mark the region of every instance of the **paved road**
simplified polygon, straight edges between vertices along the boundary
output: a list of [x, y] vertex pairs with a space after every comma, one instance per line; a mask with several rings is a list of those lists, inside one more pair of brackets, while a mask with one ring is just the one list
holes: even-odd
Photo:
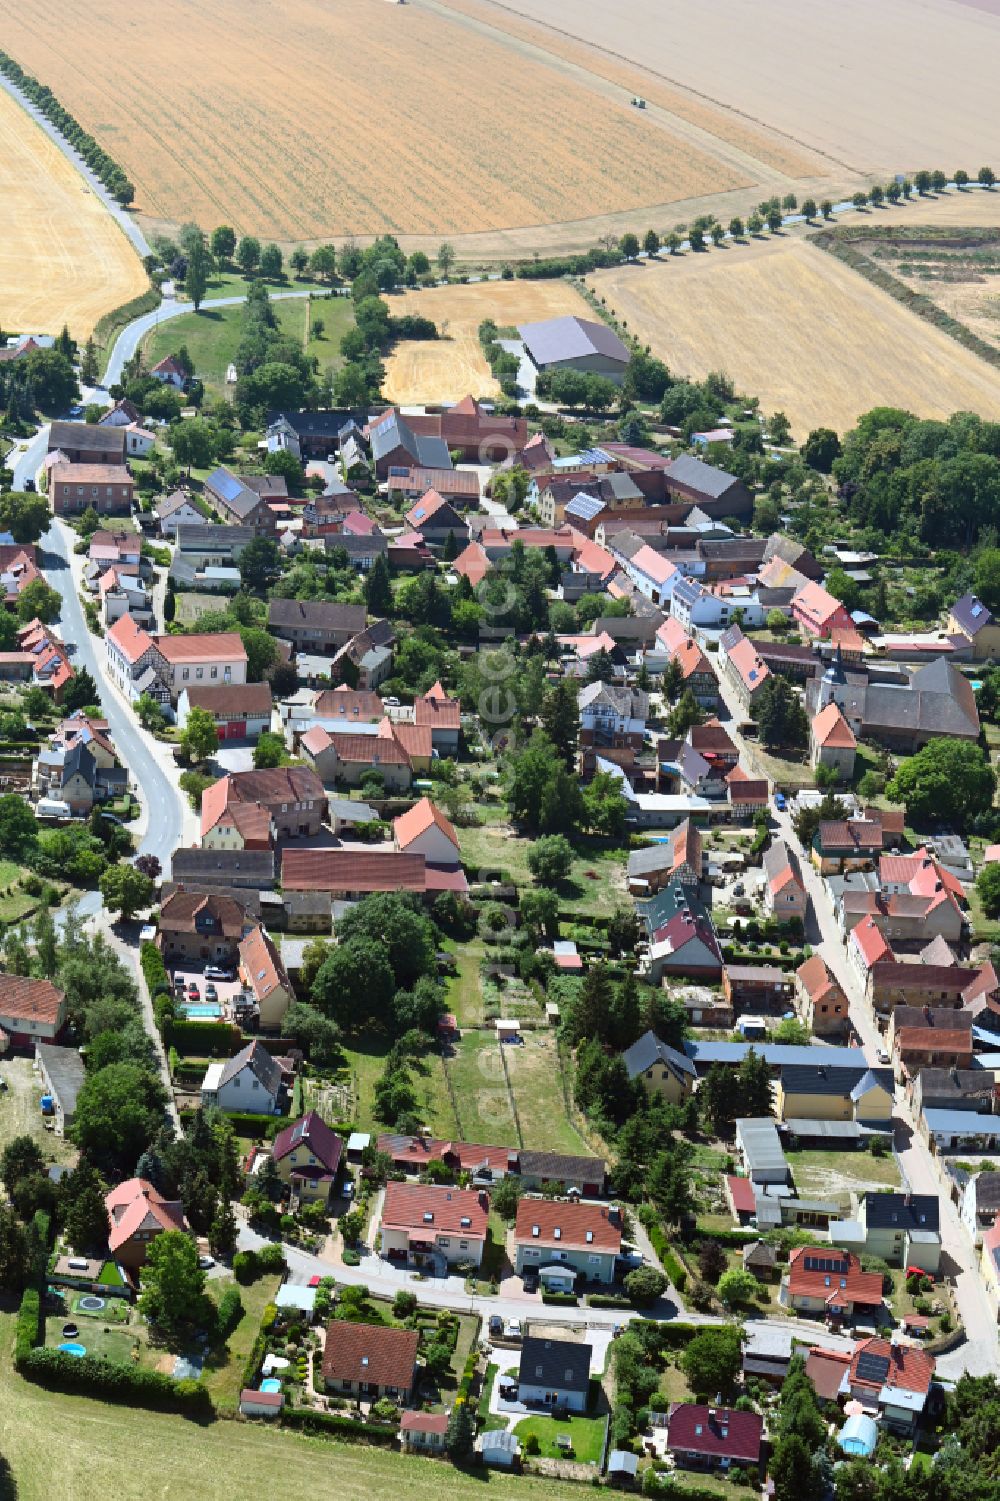
[[[943, 1374], [956, 1375], [966, 1370], [975, 1375], [1000, 1374], [1000, 1354], [995, 1321], [978, 1270], [977, 1256], [961, 1225], [958, 1212], [940, 1176], [937, 1163], [919, 1132], [903, 1090], [897, 1086], [894, 1107], [897, 1155], [907, 1187], [915, 1193], [933, 1194], [940, 1200], [943, 1255], [954, 1264], [956, 1297], [967, 1335], [966, 1344], [942, 1359]], [[864, 1046], [869, 1063], [877, 1063], [877, 1049], [884, 1044], [859, 977], [847, 957], [825, 881], [817, 873], [795, 834], [790, 811], [780, 812], [771, 807], [770, 815], [782, 838], [799, 854], [805, 888], [811, 901], [806, 936], [816, 952], [820, 953], [848, 997], [851, 1021]], [[753, 758], [735, 726], [746, 717], [728, 683], [720, 676], [720, 691], [732, 722], [727, 727], [749, 765]]]

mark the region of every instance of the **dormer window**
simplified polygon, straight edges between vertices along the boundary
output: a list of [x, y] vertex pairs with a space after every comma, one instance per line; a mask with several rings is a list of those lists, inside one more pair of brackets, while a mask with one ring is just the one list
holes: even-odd
[[555, 1227], [553, 1231], [553, 1236], [555, 1240], [561, 1239], [561, 1227]]
[[531, 1232], [532, 1236], [537, 1238], [540, 1234], [540, 1228], [537, 1224], [533, 1224], [531, 1228]]

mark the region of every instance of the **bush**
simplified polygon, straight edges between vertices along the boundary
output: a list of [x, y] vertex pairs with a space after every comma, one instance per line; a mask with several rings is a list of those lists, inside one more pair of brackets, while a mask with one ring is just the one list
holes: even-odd
[[632, 1305], [631, 1300], [624, 1296], [616, 1294], [608, 1294], [594, 1293], [587, 1296], [586, 1301], [589, 1306], [600, 1308], [630, 1309]]
[[220, 1299], [218, 1310], [218, 1325], [220, 1337], [225, 1338], [236, 1327], [243, 1315], [244, 1310], [238, 1287], [228, 1287]]
[[151, 996], [161, 993], [171, 994], [169, 976], [159, 950], [153, 941], [144, 941], [140, 947], [140, 963], [145, 980]]
[[193, 1020], [173, 1020], [168, 1027], [165, 1042], [176, 1047], [179, 1053], [201, 1057], [230, 1057], [242, 1046], [242, 1036], [239, 1028], [215, 1022], [201, 1022]]
[[277, 1243], [269, 1243], [259, 1249], [237, 1252], [233, 1259], [233, 1272], [237, 1280], [245, 1285], [253, 1282], [265, 1272], [284, 1272], [286, 1264], [283, 1248]]
[[282, 1427], [297, 1429], [308, 1434], [325, 1435], [389, 1448], [395, 1444], [399, 1424], [394, 1422], [391, 1426], [364, 1422], [334, 1413], [322, 1413], [308, 1409], [290, 1409], [286, 1407], [282, 1415]]
[[92, 1356], [76, 1357], [54, 1349], [38, 1348], [30, 1351], [21, 1362], [20, 1371], [25, 1378], [50, 1389], [65, 1391], [79, 1391], [111, 1401], [207, 1416], [214, 1411], [210, 1394], [204, 1385], [195, 1381], [176, 1382], [164, 1374], [134, 1366], [107, 1362]]
[[653, 1225], [648, 1232], [652, 1246], [670, 1280], [678, 1292], [683, 1292], [688, 1280], [686, 1271], [668, 1244], [667, 1238], [661, 1226]]
[[15, 1367], [20, 1370], [23, 1362], [39, 1343], [41, 1332], [41, 1295], [37, 1288], [27, 1288], [23, 1294], [17, 1318], [15, 1345]]
[[542, 1292], [541, 1297], [544, 1304], [560, 1306], [571, 1306], [578, 1305], [579, 1301], [578, 1295], [574, 1293], [556, 1292]]

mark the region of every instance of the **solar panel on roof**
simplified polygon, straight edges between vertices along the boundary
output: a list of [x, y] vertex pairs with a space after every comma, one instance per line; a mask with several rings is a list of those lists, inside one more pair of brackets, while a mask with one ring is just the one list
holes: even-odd
[[869, 1352], [862, 1352], [858, 1359], [857, 1374], [859, 1380], [872, 1383], [883, 1384], [888, 1374], [890, 1363], [887, 1357]]

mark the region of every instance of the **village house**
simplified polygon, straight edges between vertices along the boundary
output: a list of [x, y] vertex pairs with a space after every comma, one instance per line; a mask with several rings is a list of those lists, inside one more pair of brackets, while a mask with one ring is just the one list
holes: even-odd
[[881, 824], [854, 819], [821, 822], [814, 838], [811, 852], [813, 861], [823, 876], [847, 871], [872, 868], [882, 852], [883, 840]]
[[106, 633], [106, 663], [115, 686], [133, 704], [145, 693], [163, 705], [176, 705], [183, 688], [201, 683], [229, 685], [246, 683], [248, 658], [240, 636], [235, 632], [184, 635], [150, 634], [126, 613]]
[[263, 927], [256, 925], [240, 940], [238, 952], [238, 974], [245, 990], [252, 996], [262, 1030], [278, 1031], [283, 1019], [294, 998], [294, 992], [278, 951]]
[[228, 850], [192, 847], [173, 850], [171, 858], [171, 881], [191, 889], [220, 888], [228, 890], [264, 892], [272, 890], [275, 884], [276, 872], [275, 852], [270, 848], [256, 850], [238, 849]]
[[424, 797], [405, 813], [393, 820], [393, 837], [397, 851], [422, 854], [429, 864], [448, 867], [460, 864], [460, 850], [458, 837], [452, 824], [441, 810], [428, 798]]
[[410, 1401], [416, 1382], [416, 1363], [419, 1341], [419, 1331], [368, 1324], [357, 1324], [337, 1319], [328, 1324], [323, 1348], [322, 1377], [326, 1392], [374, 1401], [386, 1397], [404, 1403]]
[[893, 1104], [893, 1079], [890, 1069], [869, 1068], [862, 1057], [854, 1068], [826, 1066], [822, 1063], [781, 1063], [775, 1088], [777, 1118], [784, 1121], [856, 1121], [872, 1124], [885, 1124], [891, 1119]]
[[983, 1235], [980, 1262], [980, 1271], [995, 1318], [1000, 1320], [1000, 1212], [992, 1225]]
[[841, 601], [837, 600], [816, 581], [808, 581], [793, 597], [791, 608], [793, 618], [807, 635], [820, 639], [829, 639], [834, 628], [851, 629], [853, 624], [849, 613]]
[[790, 1253], [788, 1275], [782, 1280], [781, 1303], [799, 1312], [824, 1315], [832, 1322], [850, 1322], [859, 1310], [867, 1314], [882, 1308], [882, 1273], [863, 1271], [857, 1255], [830, 1247], [799, 1246]]
[[279, 1178], [289, 1188], [292, 1198], [305, 1202], [328, 1202], [340, 1169], [343, 1145], [342, 1138], [333, 1131], [315, 1110], [310, 1110], [305, 1116], [283, 1128], [274, 1139], [271, 1153]]
[[286, 849], [282, 858], [282, 886], [284, 891], [323, 891], [336, 901], [354, 901], [374, 892], [408, 891], [427, 895], [428, 899], [448, 889], [464, 892], [468, 886], [461, 871], [442, 870], [428, 865], [423, 854], [396, 851], [387, 847], [369, 849]]
[[270, 729], [273, 707], [272, 689], [268, 682], [257, 683], [192, 685], [183, 689], [178, 697], [177, 716], [178, 727], [183, 731], [191, 710], [197, 708], [211, 715], [221, 741], [244, 740], [256, 741], [263, 732]]
[[163, 384], [169, 385], [177, 391], [184, 391], [189, 377], [189, 372], [177, 357], [172, 354], [163, 358], [153, 366], [150, 372], [152, 377]]
[[[392, 471], [418, 469], [451, 471], [453, 466], [447, 444], [441, 436], [432, 434], [418, 434], [397, 408], [390, 408], [368, 426], [376, 478], [380, 481], [388, 480]], [[433, 487], [427, 484], [420, 493]]]
[[111, 1189], [105, 1198], [109, 1224], [108, 1244], [112, 1259], [133, 1272], [141, 1268], [147, 1260], [150, 1245], [161, 1233], [188, 1230], [181, 1201], [165, 1199], [150, 1183], [140, 1177], [133, 1177]]
[[763, 1418], [755, 1412], [747, 1412], [695, 1403], [675, 1403], [670, 1407], [667, 1428], [667, 1446], [679, 1466], [690, 1469], [720, 1469], [725, 1471], [733, 1466], [758, 1468], [761, 1462], [763, 1442]]
[[[289, 839], [316, 835], [323, 826], [326, 810], [325, 791], [316, 773], [307, 767], [290, 766], [231, 773], [211, 785], [203, 794], [201, 815], [202, 839], [214, 826], [220, 813], [236, 804], [257, 805], [268, 815], [278, 839]], [[222, 847], [244, 847], [236, 844]]]
[[665, 974], [712, 981], [721, 979], [723, 966], [721, 950], [709, 913], [686, 902], [652, 935], [644, 969], [651, 983], [659, 985]]
[[926, 1006], [896, 1006], [891, 1015], [887, 1040], [897, 1071], [912, 1076], [925, 1067], [968, 1069], [973, 1059], [972, 1013], [968, 1011]]
[[386, 1187], [381, 1220], [381, 1250], [384, 1257], [438, 1274], [464, 1262], [478, 1268], [481, 1264], [488, 1230], [488, 1202], [484, 1193], [474, 1190], [391, 1181]]
[[460, 702], [449, 697], [439, 680], [423, 695], [417, 696], [414, 701], [414, 725], [419, 729], [430, 729], [432, 751], [442, 757], [453, 757], [458, 753], [461, 729]]
[[33, 979], [3, 972], [0, 976], [0, 1039], [6, 1039], [6, 1045], [18, 1049], [33, 1049], [38, 1042], [58, 1042], [66, 1025], [67, 1005], [65, 993], [46, 979]]
[[137, 573], [130, 574], [118, 567], [112, 567], [99, 577], [97, 587], [101, 603], [101, 612], [103, 624], [108, 627], [125, 614], [131, 615], [138, 625], [148, 628], [154, 625], [153, 599], [144, 581]]
[[389, 1156], [395, 1170], [414, 1176], [425, 1172], [431, 1161], [441, 1162], [457, 1176], [461, 1173], [468, 1173], [474, 1187], [487, 1185], [518, 1170], [518, 1151], [513, 1148], [474, 1144], [419, 1135], [384, 1133], [377, 1138], [377, 1149]]
[[409, 527], [420, 534], [430, 546], [443, 546], [450, 536], [461, 540], [463, 545], [468, 539], [468, 526], [449, 501], [432, 489], [419, 499], [406, 513], [405, 519]]
[[386, 734], [371, 735], [339, 732], [339, 726], [324, 727], [318, 724], [302, 735], [299, 745], [300, 753], [317, 778], [325, 785], [359, 786], [367, 773], [378, 773], [387, 792], [407, 792], [413, 781], [413, 760], [391, 728]]
[[60, 462], [52, 465], [49, 472], [49, 493], [54, 514], [58, 516], [81, 514], [90, 507], [102, 515], [128, 515], [134, 502], [135, 486], [133, 477], [125, 466], [102, 463], [78, 463]]
[[449, 1411], [437, 1413], [415, 1410], [402, 1412], [398, 1437], [402, 1453], [417, 1453], [444, 1454], [449, 1423]]
[[[967, 993], [976, 985], [980, 972], [968, 966], [906, 963], [890, 959], [874, 963], [868, 971], [867, 984], [868, 998], [880, 1016], [885, 1016], [900, 1006], [961, 1010], [966, 1004]], [[995, 986], [988, 994], [996, 996]]]
[[890, 1430], [905, 1435], [912, 1435], [918, 1427], [926, 1405], [935, 1370], [935, 1358], [915, 1345], [874, 1336], [856, 1345], [848, 1370], [846, 1384], [851, 1399], [861, 1403], [866, 1410], [877, 1414], [880, 1421]]
[[696, 1078], [696, 1070], [688, 1057], [663, 1042], [650, 1029], [623, 1053], [623, 1061], [630, 1081], [640, 1077], [647, 1089], [662, 1095], [670, 1104], [681, 1104], [692, 1094]]
[[1000, 657], [1000, 624], [990, 610], [974, 595], [970, 593], [962, 596], [950, 608], [945, 628], [948, 635], [962, 635], [971, 643], [973, 660], [980, 662]]
[[821, 679], [812, 679], [806, 686], [806, 711], [813, 716], [829, 701], [836, 701], [856, 737], [874, 739], [893, 750], [911, 754], [938, 736], [975, 741], [980, 733], [979, 715], [970, 681], [942, 655], [901, 680], [886, 681], [867, 672], [847, 672], [836, 658]]
[[186, 491], [180, 489], [175, 491], [156, 504], [153, 513], [157, 521], [161, 535], [170, 538], [175, 538], [179, 526], [183, 525], [195, 527], [207, 525], [207, 519], [195, 505]]
[[744, 636], [739, 626], [732, 626], [719, 639], [719, 656], [724, 674], [732, 686], [745, 711], [749, 712], [756, 696], [770, 675], [769, 669], [758, 654], [755, 643], [749, 638]]
[[800, 1017], [814, 1035], [821, 1038], [841, 1039], [847, 1035], [849, 1028], [849, 1005], [846, 995], [820, 955], [815, 954], [796, 969], [796, 1008]]
[[797, 855], [783, 840], [774, 839], [764, 853], [762, 863], [765, 875], [764, 896], [764, 908], [768, 915], [781, 922], [792, 920], [805, 921], [808, 902]]
[[524, 1190], [537, 1190], [548, 1184], [556, 1184], [563, 1195], [578, 1194], [590, 1199], [603, 1195], [605, 1189], [606, 1165], [601, 1159], [564, 1154], [550, 1151], [522, 1149], [518, 1153], [517, 1169]]
[[167, 967], [182, 966], [185, 962], [202, 960], [229, 965], [235, 963], [239, 942], [252, 925], [244, 908], [235, 900], [221, 893], [199, 892], [178, 888], [163, 902], [160, 911], [156, 941]]
[[791, 1006], [794, 995], [794, 981], [791, 975], [774, 965], [741, 965], [727, 964], [723, 971], [722, 982], [723, 994], [737, 1017], [747, 1014], [753, 1017], [780, 1016], [785, 1014]]
[[[204, 495], [209, 504], [214, 506], [225, 524], [231, 524], [251, 529], [257, 535], [271, 535], [276, 529], [276, 517], [268, 501], [267, 487], [256, 488], [224, 467], [219, 467], [204, 480]], [[270, 480], [271, 494], [287, 494], [284, 480]]]
[[614, 1281], [616, 1256], [620, 1253], [622, 1233], [615, 1211], [599, 1205], [539, 1199], [522, 1199], [518, 1206], [514, 1232], [515, 1270], [521, 1276], [527, 1270], [537, 1272], [543, 1288], [549, 1291], [573, 1291], [578, 1274], [588, 1281], [610, 1284]]
[[862, 1256], [877, 1257], [892, 1266], [918, 1266], [927, 1273], [937, 1275], [941, 1256], [940, 1205], [937, 1195], [894, 1192], [868, 1192], [862, 1195], [855, 1216], [850, 1220], [830, 1223], [831, 1242]]
[[50, 423], [47, 444], [48, 457], [76, 465], [95, 465], [121, 468], [125, 465], [126, 441], [124, 427], [61, 420]]
[[696, 507], [708, 518], [733, 518], [740, 521], [749, 520], [753, 507], [753, 498], [743, 482], [725, 471], [689, 455], [681, 455], [670, 463], [665, 472], [665, 485], [669, 497]]
[[281, 1068], [260, 1040], [254, 1040], [228, 1061], [212, 1063], [208, 1066], [201, 1087], [201, 1108], [216, 1108], [224, 1112], [277, 1115], [281, 1113], [284, 1094], [284, 1081]]
[[588, 1406], [592, 1347], [585, 1343], [528, 1336], [523, 1341], [518, 1372], [518, 1401], [526, 1406], [557, 1409], [568, 1412], [585, 1413]]
[[366, 628], [367, 613], [364, 605], [341, 604], [319, 600], [271, 599], [268, 608], [268, 627], [272, 634], [289, 642], [296, 652], [331, 653], [345, 645]]

